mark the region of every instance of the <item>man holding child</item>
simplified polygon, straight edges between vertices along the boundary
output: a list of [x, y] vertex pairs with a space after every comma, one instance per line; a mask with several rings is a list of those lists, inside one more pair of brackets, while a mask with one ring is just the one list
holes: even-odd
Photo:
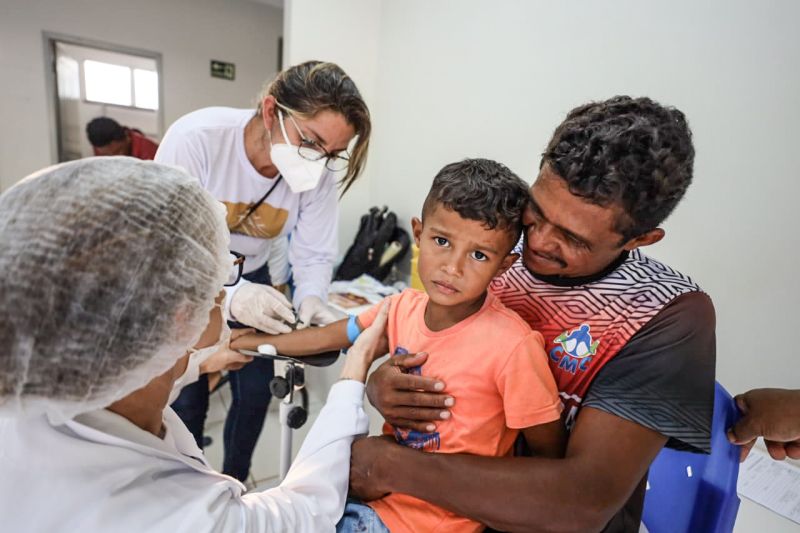
[[[529, 191], [530, 201], [523, 216], [523, 239], [513, 251], [522, 257], [492, 283], [491, 292], [544, 337], [547, 358], [565, 408], [562, 417], [571, 431], [563, 460], [534, 455], [526, 458], [426, 453], [378, 437], [354, 443], [351, 472], [351, 493], [368, 502], [394, 492], [413, 496], [500, 530], [638, 531], [648, 467], [663, 446], [708, 453], [714, 392], [715, 318], [712, 301], [691, 279], [642, 253], [639, 248], [661, 241], [665, 233], [659, 226], [681, 200], [692, 179], [694, 154], [690, 129], [682, 112], [643, 98], [618, 97], [574, 108], [555, 132], [542, 157], [539, 174]], [[412, 354], [392, 357], [370, 376], [367, 395], [391, 425], [424, 433], [437, 431], [439, 425], [450, 423], [451, 406], [460, 402], [452, 384], [424, 371], [429, 354]], [[422, 376], [407, 372], [422, 365]]]

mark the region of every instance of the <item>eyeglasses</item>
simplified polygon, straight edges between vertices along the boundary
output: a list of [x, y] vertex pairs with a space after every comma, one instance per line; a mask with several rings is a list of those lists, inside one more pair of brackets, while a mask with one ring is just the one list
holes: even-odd
[[234, 251], [230, 251], [229, 255], [231, 262], [231, 268], [229, 272], [227, 280], [224, 284], [226, 287], [235, 285], [238, 283], [242, 276], [245, 259], [244, 255]]
[[305, 135], [292, 115], [291, 110], [276, 102], [276, 104], [279, 108], [284, 110], [299, 134], [301, 141], [298, 150], [298, 154], [303, 158], [310, 161], [318, 161], [326, 158], [325, 167], [332, 172], [341, 172], [347, 169], [349, 164], [349, 155], [344, 155], [334, 154], [327, 151], [317, 142]]

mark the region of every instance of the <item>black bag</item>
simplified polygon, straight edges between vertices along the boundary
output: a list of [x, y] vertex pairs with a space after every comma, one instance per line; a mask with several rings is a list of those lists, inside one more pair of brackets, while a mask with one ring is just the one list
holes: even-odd
[[335, 275], [335, 280], [352, 280], [363, 274], [367, 274], [380, 281], [384, 280], [389, 274], [393, 266], [399, 262], [408, 252], [411, 242], [408, 232], [398, 226], [396, 214], [384, 208], [372, 207], [369, 212], [361, 217], [359, 228], [353, 243], [349, 248]]

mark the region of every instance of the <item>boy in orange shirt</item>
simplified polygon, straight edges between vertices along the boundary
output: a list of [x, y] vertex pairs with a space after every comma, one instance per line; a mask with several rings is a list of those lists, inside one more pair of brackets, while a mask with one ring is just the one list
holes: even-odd
[[[427, 362], [411, 372], [434, 376], [449, 384], [449, 392], [460, 400], [450, 410], [451, 415], [428, 434], [384, 425], [384, 433], [395, 437], [399, 443], [435, 453], [466, 453], [488, 456], [508, 456], [520, 431], [533, 452], [541, 456], [562, 457], [566, 435], [560, 419], [561, 405], [554, 380], [550, 372], [541, 335], [487, 291], [490, 281], [510, 267], [519, 257], [511, 252], [522, 231], [521, 215], [528, 201], [527, 185], [504, 166], [489, 160], [473, 159], [447, 165], [438, 173], [423, 206], [422, 219], [412, 219], [413, 234], [419, 249], [419, 276], [427, 292], [408, 290], [391, 298], [387, 335], [391, 354], [427, 352]], [[436, 531], [481, 532], [483, 525], [404, 494], [391, 494], [367, 504], [349, 501], [336, 531], [411, 532]], [[307, 329], [280, 336], [258, 334], [241, 337], [231, 345], [239, 349], [256, 349], [259, 344], [272, 343], [280, 354], [301, 356], [349, 346], [361, 331], [372, 323], [379, 305], [360, 315], [317, 329]]]

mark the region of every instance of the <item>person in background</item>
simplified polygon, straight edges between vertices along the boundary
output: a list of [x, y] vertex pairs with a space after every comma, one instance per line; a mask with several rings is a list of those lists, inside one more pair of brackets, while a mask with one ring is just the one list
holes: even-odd
[[159, 144], [148, 138], [139, 130], [122, 126], [113, 119], [106, 117], [99, 117], [90, 121], [86, 126], [87, 137], [93, 148], [95, 156], [106, 156], [123, 155], [145, 160], [154, 160]]
[[770, 456], [775, 460], [800, 459], [800, 390], [792, 390], [766, 388], [752, 390], [734, 397], [742, 417], [728, 432], [728, 437], [731, 443], [742, 446], [741, 453], [741, 461], [744, 461], [758, 438], [763, 437]]
[[230, 334], [221, 313], [222, 285], [240, 274], [229, 256], [224, 210], [216, 200], [180, 169], [124, 157], [107, 157], [80, 160], [48, 168], [16, 184], [0, 196], [0, 482], [0, 514], [3, 532], [88, 532], [333, 532], [345, 505], [351, 444], [355, 435], [366, 433], [369, 422], [363, 408], [364, 379], [371, 363], [382, 350], [388, 304], [348, 352], [340, 375], [282, 484], [274, 489], [247, 492], [242, 482], [213, 470], [185, 426], [167, 405], [194, 354], [214, 352]]
[[[197, 110], [178, 119], [165, 133], [155, 161], [182, 167], [227, 208], [226, 222], [231, 233], [231, 249], [245, 257], [243, 282], [228, 288], [225, 309], [227, 319], [271, 334], [290, 332], [291, 326], [325, 325], [342, 316], [327, 305], [327, 293], [338, 251], [337, 234], [338, 221], [337, 180], [345, 192], [359, 176], [365, 163], [371, 128], [369, 110], [353, 80], [336, 64], [310, 60], [282, 71], [265, 87], [255, 110], [214, 107]], [[233, 399], [225, 423], [223, 472], [243, 481], [247, 478], [253, 453], [265, 419], [271, 395], [268, 386], [274, 372], [272, 360], [258, 359], [229, 374]], [[202, 447], [209, 395], [208, 375], [203, 375], [196, 383], [186, 386], [173, 407]], [[273, 286], [283, 284], [290, 264], [295, 290], [291, 302]]]

